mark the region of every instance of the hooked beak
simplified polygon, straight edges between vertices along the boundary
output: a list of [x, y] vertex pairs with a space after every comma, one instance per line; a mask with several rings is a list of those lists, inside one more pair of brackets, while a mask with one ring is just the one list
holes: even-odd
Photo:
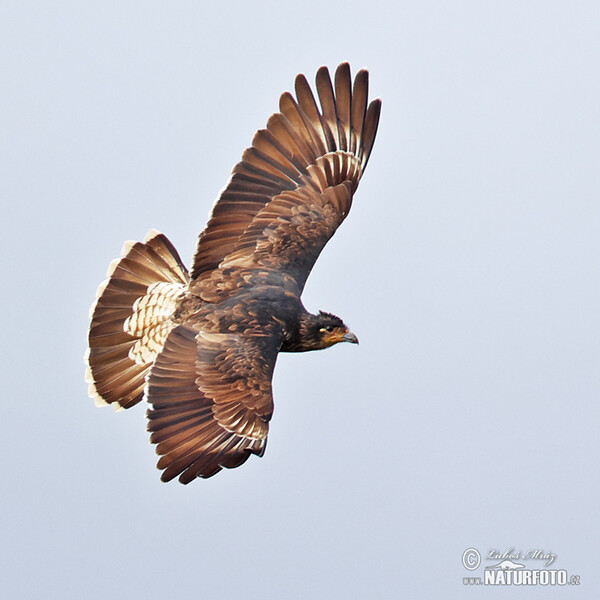
[[348, 333], [344, 335], [342, 339], [343, 341], [355, 344], [359, 344], [359, 341], [357, 337], [354, 333], [350, 332], [348, 332]]

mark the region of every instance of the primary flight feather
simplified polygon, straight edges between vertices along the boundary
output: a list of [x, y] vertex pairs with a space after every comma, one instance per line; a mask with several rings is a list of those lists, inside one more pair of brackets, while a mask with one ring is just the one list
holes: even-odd
[[273, 407], [271, 380], [278, 352], [316, 351], [344, 341], [358, 343], [341, 319], [324, 311], [311, 315], [300, 300], [307, 277], [320, 253], [349, 212], [353, 196], [368, 161], [376, 135], [381, 104], [378, 99], [368, 103], [368, 72], [361, 69], [352, 82], [348, 63], [338, 66], [332, 83], [327, 67], [319, 68], [316, 77], [317, 102], [305, 77], [299, 74], [295, 82], [296, 97], [284, 92], [280, 99], [280, 111], [269, 118], [266, 128], [258, 131], [213, 208], [209, 221], [200, 235], [190, 274], [172, 244], [162, 233], [152, 230], [142, 242], [126, 242], [119, 259], [112, 262], [91, 311], [86, 376], [90, 394], [98, 405], [111, 404], [118, 408], [129, 408], [145, 398], [150, 406], [148, 413], [150, 440], [156, 445], [163, 482], [178, 477], [183, 484], [240, 465], [252, 454], [263, 456]]

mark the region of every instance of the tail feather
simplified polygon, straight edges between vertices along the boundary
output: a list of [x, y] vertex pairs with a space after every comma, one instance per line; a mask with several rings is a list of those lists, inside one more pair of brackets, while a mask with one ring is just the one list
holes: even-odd
[[99, 286], [96, 301], [90, 310], [89, 348], [86, 354], [86, 380], [89, 385], [89, 394], [99, 406], [112, 403], [115, 408], [130, 408], [142, 399], [146, 375], [172, 327], [171, 318], [189, 281], [188, 273], [177, 252], [166, 236], [152, 229], [142, 242], [126, 242], [119, 258], [110, 263], [107, 273], [107, 279]]

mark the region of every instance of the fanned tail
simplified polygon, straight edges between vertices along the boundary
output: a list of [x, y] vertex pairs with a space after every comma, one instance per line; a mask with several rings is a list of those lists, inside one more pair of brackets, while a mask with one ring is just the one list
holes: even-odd
[[130, 408], [142, 399], [146, 376], [173, 326], [171, 318], [187, 285], [189, 278], [187, 271], [171, 242], [159, 232], [152, 229], [142, 242], [125, 242], [120, 258], [113, 261], [108, 268], [107, 278], [98, 288], [96, 301], [90, 310], [89, 348], [86, 354], [86, 380], [89, 385], [89, 394], [98, 405], [114, 404], [115, 408]]

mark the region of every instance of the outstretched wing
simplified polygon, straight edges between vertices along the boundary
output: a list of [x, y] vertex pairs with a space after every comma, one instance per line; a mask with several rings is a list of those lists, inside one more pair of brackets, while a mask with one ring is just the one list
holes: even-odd
[[209, 222], [199, 238], [192, 271], [192, 280], [221, 265], [269, 265], [294, 275], [301, 289], [319, 253], [348, 213], [352, 197], [366, 166], [373, 145], [380, 114], [380, 100], [374, 100], [368, 105], [368, 72], [361, 69], [352, 83], [349, 65], [345, 62], [337, 68], [333, 84], [326, 67], [319, 68], [315, 79], [320, 108], [317, 104], [306, 78], [300, 74], [296, 79], [296, 98], [286, 92], [280, 98], [280, 112], [271, 116], [265, 129], [257, 131], [251, 147], [243, 153], [241, 162], [236, 165], [228, 184], [215, 205]]
[[151, 441], [161, 457], [157, 465], [163, 472], [161, 480], [168, 481], [178, 476], [181, 483], [188, 483], [197, 477], [210, 477], [224, 468], [237, 467], [247, 460], [250, 454], [262, 455], [265, 449], [269, 423], [273, 410], [271, 379], [281, 341], [278, 336], [244, 336], [236, 334], [214, 334], [196, 330], [182, 324], [171, 332], [148, 377], [146, 391], [147, 399], [151, 407], [148, 412]]

